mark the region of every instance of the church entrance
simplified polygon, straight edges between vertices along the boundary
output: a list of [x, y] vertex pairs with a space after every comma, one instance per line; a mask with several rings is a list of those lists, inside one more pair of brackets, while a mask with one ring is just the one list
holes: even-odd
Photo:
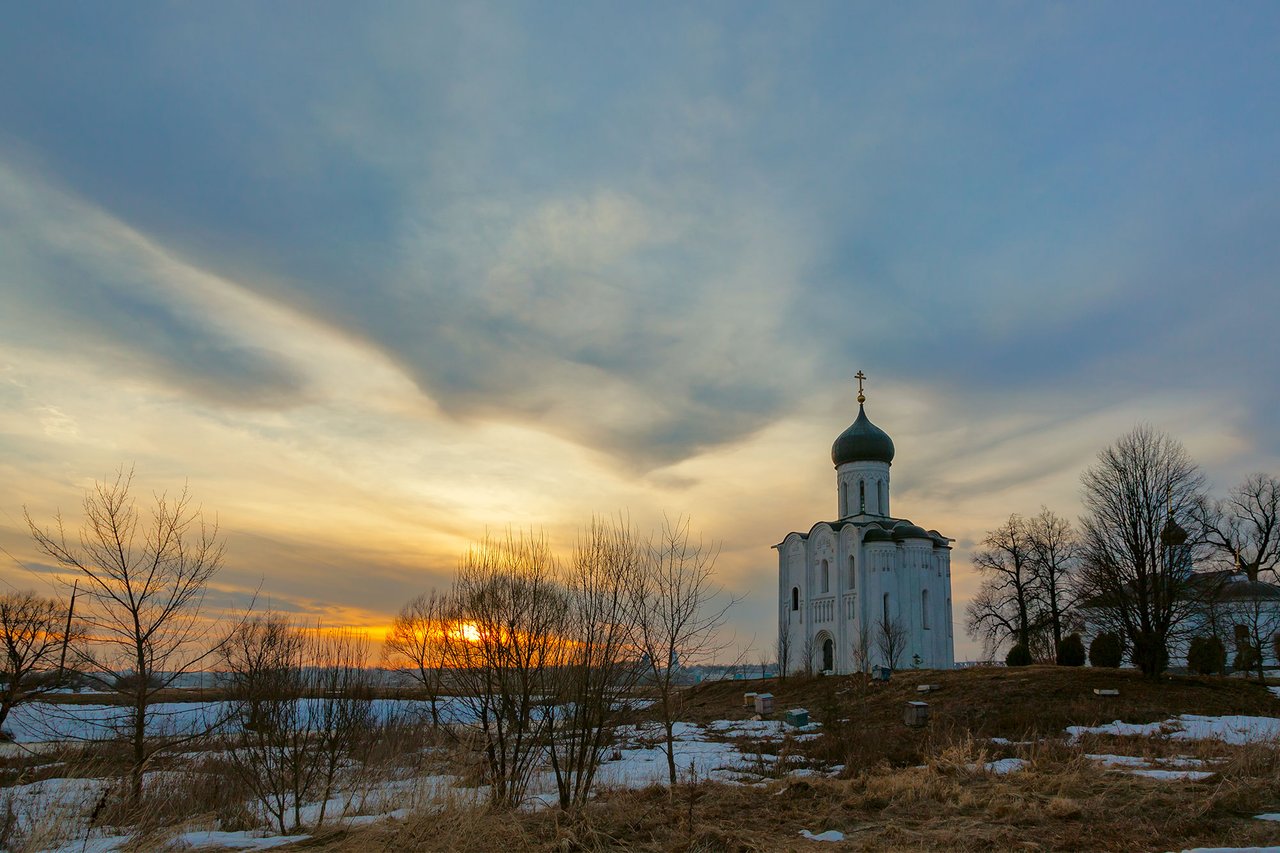
[[822, 671], [834, 671], [834, 642], [829, 636], [822, 644]]

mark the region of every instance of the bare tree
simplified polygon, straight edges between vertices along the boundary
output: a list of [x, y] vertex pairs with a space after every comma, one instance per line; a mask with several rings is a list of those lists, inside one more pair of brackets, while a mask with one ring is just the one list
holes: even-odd
[[870, 672], [873, 648], [871, 631], [865, 620], [859, 619], [857, 628], [853, 631], [851, 655], [855, 671], [865, 674]]
[[156, 694], [174, 684], [186, 673], [200, 669], [217, 651], [209, 620], [202, 618], [201, 609], [208, 583], [221, 564], [224, 549], [215, 523], [207, 523], [185, 487], [176, 497], [156, 493], [148, 517], [143, 517], [130, 493], [133, 472], [120, 469], [113, 480], [96, 483], [83, 500], [84, 519], [77, 540], [69, 541], [60, 513], [52, 529], [39, 527], [28, 513], [26, 519], [37, 547], [64, 568], [72, 570], [83, 580], [82, 593], [87, 603], [82, 615], [94, 644], [81, 652], [79, 662], [128, 699], [127, 738], [132, 745], [131, 790], [135, 801], [141, 798], [144, 765], [163, 743], [147, 740], [147, 726]]
[[353, 757], [372, 729], [372, 698], [367, 669], [367, 640], [351, 632], [299, 627], [281, 615], [267, 614], [236, 628], [220, 647], [220, 662], [226, 671], [234, 726], [227, 736], [227, 751], [233, 767], [282, 834], [301, 826], [304, 805], [312, 799], [321, 803], [315, 826], [323, 826], [329, 802], [339, 782], [339, 774], [353, 763]]
[[1270, 577], [1274, 583], [1280, 579], [1280, 478], [1256, 472], [1231, 491], [1227, 498], [1217, 503], [1205, 527], [1211, 543], [1237, 571], [1243, 572], [1252, 583], [1258, 581], [1261, 575]]
[[1119, 628], [1128, 641], [1135, 664], [1148, 676], [1157, 676], [1167, 665], [1169, 644], [1197, 607], [1198, 586], [1192, 583], [1192, 569], [1206, 540], [1200, 509], [1205, 500], [1203, 475], [1178, 441], [1143, 424], [1100, 453], [1096, 464], [1082, 475], [1085, 514], [1080, 523], [1084, 557], [1080, 576], [1091, 607], [1101, 622]]
[[416, 597], [404, 606], [396, 617], [384, 643], [383, 656], [389, 665], [404, 668], [420, 687], [429, 707], [433, 731], [439, 731], [441, 720], [440, 707], [446, 672], [446, 635], [450, 625], [456, 621], [448, 611], [450, 598], [433, 590]]
[[365, 636], [349, 629], [329, 630], [316, 629], [311, 636], [311, 660], [307, 673], [310, 679], [312, 698], [307, 705], [308, 712], [316, 720], [312, 727], [317, 734], [309, 751], [318, 768], [318, 784], [317, 798], [321, 805], [316, 825], [323, 825], [328, 805], [339, 783], [339, 775], [346, 767], [354, 765], [354, 756], [374, 729], [372, 706], [372, 688], [368, 667], [368, 642]]
[[0, 642], [3, 646], [3, 686], [0, 690], [0, 729], [4, 725], [12, 709], [37, 697], [57, 683], [48, 679], [41, 687], [33, 686], [34, 676], [57, 665], [62, 651], [74, 637], [67, 635], [75, 627], [69, 624], [67, 605], [55, 599], [41, 597], [32, 592], [17, 592], [0, 595]]
[[885, 664], [891, 669], [896, 670], [907, 646], [908, 638], [908, 631], [899, 618], [893, 618], [888, 620], [882, 619], [877, 622], [874, 639], [876, 648]]
[[1034, 599], [1041, 615], [1036, 622], [1045, 624], [1051, 634], [1053, 654], [1057, 653], [1067, 626], [1072, 619], [1078, 596], [1075, 576], [1079, 566], [1081, 547], [1071, 522], [1043, 506], [1040, 513], [1027, 521], [1026, 530], [1030, 543], [1032, 580], [1034, 588]]
[[778, 637], [776, 641], [776, 652], [779, 678], [784, 679], [788, 676], [792, 646], [792, 628], [788, 613], [783, 615], [783, 620], [780, 624]]
[[283, 834], [301, 824], [301, 810], [309, 791], [314, 788], [315, 764], [308, 760], [308, 745], [312, 738], [311, 715], [306, 713], [307, 637], [284, 616], [267, 613], [230, 633], [220, 651], [221, 663], [226, 671], [235, 728], [228, 734], [228, 754], [238, 775]]
[[801, 672], [807, 676], [812, 676], [815, 672], [816, 667], [814, 659], [817, 653], [816, 636], [806, 633], [801, 649], [802, 667]]
[[543, 536], [509, 534], [503, 541], [487, 538], [471, 548], [462, 559], [451, 596], [457, 621], [445, 634], [445, 660], [457, 688], [457, 701], [464, 707], [474, 741], [483, 754], [492, 803], [499, 807], [515, 807], [522, 803], [532, 772], [543, 755], [550, 722], [543, 698], [554, 694], [554, 676], [566, 619], [566, 597], [558, 582], [560, 569]]
[[967, 608], [967, 628], [971, 637], [982, 638], [992, 652], [1007, 640], [1026, 645], [1029, 649], [1037, 606], [1037, 581], [1033, 566], [1034, 556], [1032, 539], [1027, 521], [1019, 515], [1013, 513], [1001, 526], [986, 533], [981, 549], [973, 555], [974, 566], [983, 577], [982, 586]]
[[636, 611], [629, 606], [629, 597], [646, 567], [647, 547], [623, 519], [610, 523], [595, 518], [580, 535], [563, 583], [568, 604], [563, 632], [556, 645], [558, 653], [556, 701], [548, 706], [551, 728], [548, 755], [557, 786], [561, 809], [580, 808], [587, 803], [602, 753], [627, 710], [630, 694], [642, 671], [636, 656]]
[[677, 769], [674, 756], [674, 728], [679, 685], [678, 674], [682, 665], [687, 667], [712, 658], [728, 646], [717, 638], [735, 599], [725, 597], [714, 583], [713, 572], [718, 550], [690, 538], [690, 521], [666, 519], [656, 544], [651, 548], [646, 570], [637, 579], [631, 602], [637, 621], [639, 647], [657, 696], [656, 708], [664, 731], [664, 749], [667, 757], [670, 785], [677, 783]]

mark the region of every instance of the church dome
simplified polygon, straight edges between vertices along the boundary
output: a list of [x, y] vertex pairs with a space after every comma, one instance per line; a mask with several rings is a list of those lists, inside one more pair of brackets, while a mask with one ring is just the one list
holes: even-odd
[[860, 402], [858, 418], [837, 438], [832, 447], [832, 458], [836, 468], [848, 462], [869, 461], [892, 463], [895, 451], [894, 444], [889, 435], [869, 421]]
[[907, 539], [930, 539], [929, 534], [922, 527], [907, 523], [900, 523], [893, 529], [892, 538], [896, 541], [901, 541]]
[[893, 538], [891, 534], [879, 527], [873, 526], [868, 529], [863, 538], [863, 543], [882, 542], [892, 542]]

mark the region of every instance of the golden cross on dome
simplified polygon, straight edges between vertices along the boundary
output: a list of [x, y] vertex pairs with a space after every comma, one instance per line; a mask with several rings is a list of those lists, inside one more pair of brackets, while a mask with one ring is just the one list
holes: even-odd
[[854, 378], [858, 381], [858, 392], [857, 401], [861, 404], [865, 402], [865, 396], [863, 392], [863, 383], [867, 377], [860, 369]]

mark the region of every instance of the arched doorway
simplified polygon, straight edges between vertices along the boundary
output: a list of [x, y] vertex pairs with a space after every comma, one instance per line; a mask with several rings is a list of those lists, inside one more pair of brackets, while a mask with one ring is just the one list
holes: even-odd
[[822, 643], [822, 670], [825, 672], [830, 671], [834, 671], [834, 641], [829, 637]]

